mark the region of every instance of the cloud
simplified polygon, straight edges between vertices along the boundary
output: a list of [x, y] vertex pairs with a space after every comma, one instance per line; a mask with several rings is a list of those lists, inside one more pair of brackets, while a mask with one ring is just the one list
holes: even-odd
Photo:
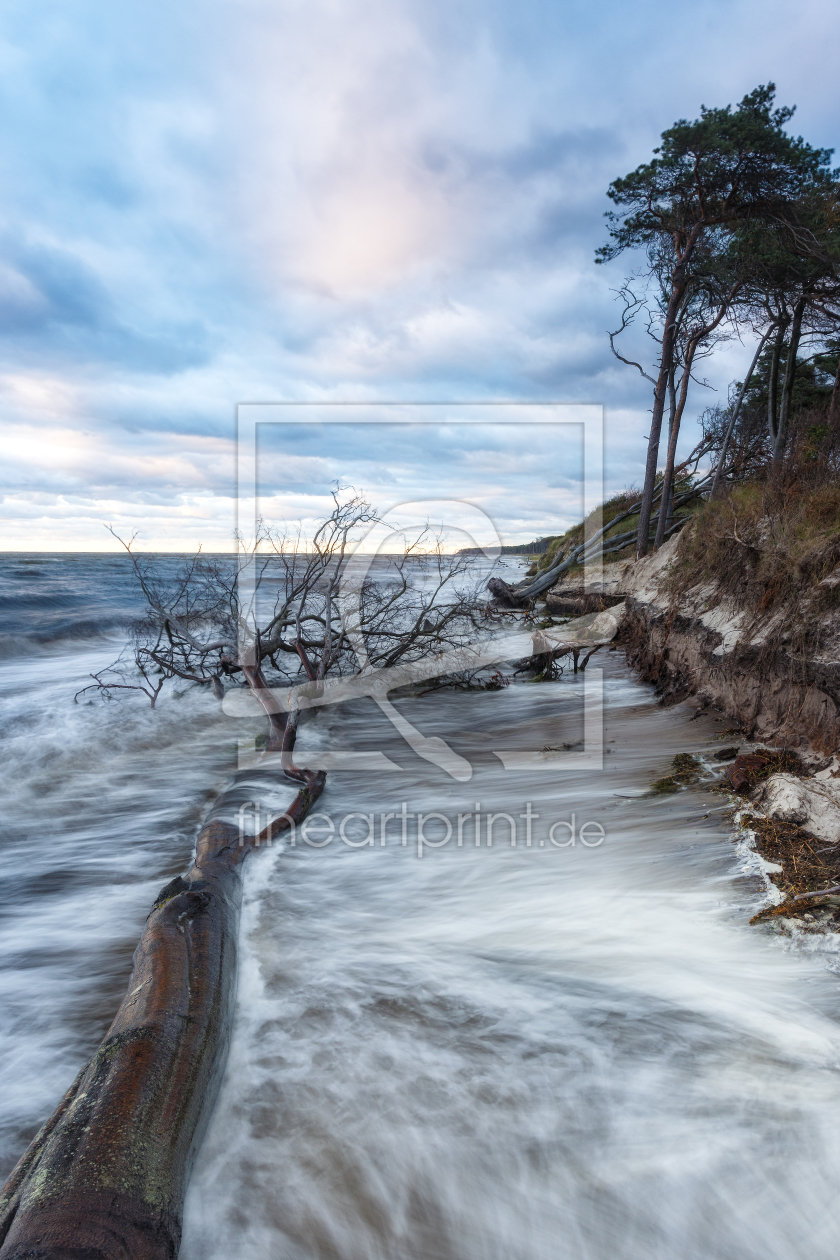
[[[200, 526], [217, 539], [230, 538], [235, 405], [243, 399], [520, 398], [606, 402], [610, 486], [641, 478], [650, 397], [646, 382], [611, 358], [605, 331], [615, 325], [614, 289], [625, 264], [594, 268], [608, 182], [648, 157], [663, 127], [775, 78], [781, 102], [798, 101], [797, 128], [815, 145], [836, 142], [833, 50], [840, 35], [840, 13], [824, 0], [802, 0], [794, 28], [783, 0], [710, 0], [702, 13], [655, 0], [601, 5], [424, 0], [311, 0], [186, 0], [177, 7], [154, 0], [131, 11], [96, 0], [44, 1], [36, 24], [23, 6], [7, 6], [0, 27], [0, 100], [15, 123], [0, 142], [5, 181], [0, 246], [0, 386], [16, 444], [6, 479], [21, 523], [2, 545], [50, 546], [60, 510], [74, 523], [69, 538], [93, 541], [113, 503], [171, 505], [165, 526], [157, 516], [154, 537], [179, 546]], [[709, 365], [710, 382], [722, 392], [750, 355], [734, 342]], [[54, 496], [48, 512], [23, 507], [40, 492]], [[694, 416], [715, 396], [697, 389], [691, 403]], [[377, 454], [382, 486], [388, 462]]]

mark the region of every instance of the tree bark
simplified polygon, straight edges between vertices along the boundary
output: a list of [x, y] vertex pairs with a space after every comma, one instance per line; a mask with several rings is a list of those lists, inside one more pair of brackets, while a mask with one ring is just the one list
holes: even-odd
[[670, 526], [673, 510], [671, 505], [676, 449], [679, 435], [681, 419], [685, 406], [693, 360], [699, 342], [699, 338], [692, 338], [687, 347], [679, 396], [672, 413], [662, 490], [661, 503], [653, 550], [658, 549], [664, 541], [666, 528]]
[[684, 411], [694, 358], [699, 347], [720, 324], [741, 286], [740, 283], [735, 285], [719, 305], [717, 313], [710, 321], [693, 329], [686, 346], [679, 398], [672, 410], [672, 414], [666, 463], [663, 479], [662, 502], [654, 545], [655, 550], [660, 547], [673, 522], [673, 480], [676, 452], [682, 415]]
[[[677, 393], [675, 383], [676, 368], [673, 364], [669, 383], [669, 419], [668, 438], [670, 447], [675, 423], [679, 423], [677, 419]], [[673, 517], [673, 504], [670, 497], [664, 502], [667, 502], [667, 528], [671, 525]], [[660, 531], [658, 527], [657, 534], [656, 548], [660, 545], [659, 536]]]
[[779, 321], [771, 355], [768, 383], [768, 433], [774, 450], [777, 438], [778, 398], [778, 383], [781, 355], [786, 330], [790, 319], [785, 317]]
[[801, 337], [803, 316], [808, 299], [803, 295], [796, 301], [791, 324], [791, 332], [785, 369], [785, 374], [773, 451], [773, 462], [777, 467], [783, 458], [789, 425], [793, 391], [795, 380], [797, 355]]
[[288, 811], [243, 844], [238, 827], [212, 820], [199, 834], [194, 865], [186, 875], [172, 880], [158, 895], [137, 949], [126, 995], [103, 1042], [16, 1166], [0, 1197], [0, 1259], [18, 1260], [175, 1260], [180, 1242], [183, 1201], [194, 1157], [214, 1106], [226, 1060], [235, 998], [237, 937], [241, 890], [238, 868], [247, 852], [303, 819], [324, 788], [324, 772], [297, 771], [305, 783]]
[[269, 749], [277, 749], [282, 747], [287, 723], [286, 715], [274, 697], [259, 663], [243, 665], [243, 673], [253, 694], [263, 709], [269, 724]]
[[673, 355], [673, 346], [677, 313], [687, 286], [684, 269], [675, 272], [676, 276], [667, 307], [659, 374], [655, 388], [644, 485], [641, 502], [637, 550], [637, 559], [646, 555], [648, 550], [648, 536], [654, 495], [662, 422]]

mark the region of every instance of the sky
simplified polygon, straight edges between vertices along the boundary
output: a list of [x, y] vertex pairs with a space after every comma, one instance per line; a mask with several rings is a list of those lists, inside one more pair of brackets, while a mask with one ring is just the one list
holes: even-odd
[[[661, 131], [675, 120], [740, 98], [759, 83], [776, 82], [778, 103], [798, 106], [792, 128], [818, 147], [840, 144], [836, 50], [840, 43], [840, 7], [828, 0], [709, 0], [702, 6], [663, 0], [553, 0], [186, 0], [129, 5], [118, 0], [6, 0], [0, 19], [0, 99], [6, 117], [0, 141], [0, 404], [3, 420], [0, 549], [111, 551], [108, 522], [149, 550], [227, 549], [233, 542], [237, 405], [243, 402], [554, 401], [605, 406], [607, 490], [641, 482], [651, 387], [611, 357], [607, 332], [618, 325], [615, 290], [634, 263], [630, 257], [595, 267], [609, 182], [648, 159]], [[693, 446], [696, 415], [746, 369], [751, 347], [733, 340], [705, 365], [710, 389], [695, 389], [684, 440]], [[556, 528], [568, 524], [569, 505], [558, 502]], [[423, 475], [435, 482], [433, 453]]]
[[[332, 487], [343, 486], [338, 499], [349, 498], [357, 486], [392, 532], [405, 526], [412, 544], [451, 552], [463, 547], [491, 548], [534, 541], [559, 519], [577, 522], [603, 501], [603, 408], [597, 405], [551, 404], [404, 404], [318, 402], [307, 404], [244, 404], [238, 434], [237, 523], [245, 545], [260, 533], [260, 522], [272, 522], [276, 531], [310, 541], [333, 508]], [[372, 529], [369, 538], [353, 533], [363, 551], [385, 547], [382, 529]], [[403, 550], [395, 536], [388, 545], [391, 551]]]

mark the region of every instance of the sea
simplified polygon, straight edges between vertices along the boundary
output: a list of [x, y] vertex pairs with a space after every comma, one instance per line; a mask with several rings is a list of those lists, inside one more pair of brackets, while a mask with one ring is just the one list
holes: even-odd
[[[438, 691], [394, 702], [415, 729], [446, 742], [472, 769], [466, 781], [417, 756], [385, 712], [364, 698], [309, 714], [301, 727], [300, 753], [333, 764], [311, 828], [250, 856], [245, 865], [237, 1005], [231, 1049], [221, 1093], [194, 1170], [186, 1205], [181, 1260], [758, 1260], [835, 1260], [840, 1182], [840, 959], [835, 936], [783, 934], [748, 922], [767, 896], [766, 874], [732, 821], [732, 800], [717, 791], [727, 722], [683, 705], [663, 709], [616, 652], [602, 649], [584, 673], [536, 683], [516, 674], [501, 691]], [[230, 716], [207, 689], [173, 688], [152, 709], [143, 695], [128, 691], [108, 700], [83, 688], [126, 647], [129, 621], [143, 609], [125, 556], [5, 553], [0, 559], [3, 618], [0, 640], [2, 852], [0, 863], [0, 1159], [4, 1176], [102, 1038], [121, 1000], [146, 915], [160, 886], [188, 866], [199, 827], [232, 786], [257, 809], [282, 809], [294, 788], [259, 767], [257, 719]], [[680, 751], [696, 754], [704, 766], [702, 781], [668, 797], [648, 792]], [[593, 756], [583, 717], [588, 693], [604, 706], [599, 749]]]

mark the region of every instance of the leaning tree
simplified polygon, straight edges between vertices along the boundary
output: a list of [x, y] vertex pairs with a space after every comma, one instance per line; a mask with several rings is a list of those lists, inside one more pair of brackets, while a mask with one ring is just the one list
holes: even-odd
[[[764, 411], [769, 459], [778, 471], [784, 455], [797, 392], [815, 365], [833, 377], [829, 414], [832, 423], [837, 402], [840, 368], [835, 352], [840, 324], [840, 189], [835, 172], [832, 178], [787, 207], [785, 215], [766, 222], [747, 222], [732, 235], [745, 279], [738, 308], [759, 338], [752, 362], [742, 382], [736, 384], [737, 395], [729, 411], [729, 421], [720, 450], [713, 496], [723, 475], [729, 444], [744, 409], [753, 411], [758, 404]], [[822, 347], [802, 361], [799, 354], [804, 345]]]
[[708, 358], [720, 342], [732, 336], [745, 286], [745, 271], [736, 250], [728, 247], [720, 229], [707, 233], [695, 252], [692, 273], [675, 311], [671, 302], [671, 254], [658, 237], [647, 246], [647, 267], [637, 276], [624, 282], [618, 293], [624, 305], [619, 328], [609, 334], [612, 352], [619, 361], [636, 368], [654, 388], [657, 383], [641, 363], [622, 354], [617, 342], [642, 318], [647, 336], [656, 345], [659, 358], [669, 327], [672, 345], [667, 382], [668, 439], [661, 493], [662, 510], [656, 516], [655, 546], [659, 548], [674, 521], [673, 508], [677, 447], [690, 386], [702, 360]]
[[836, 183], [817, 194], [812, 193], [793, 206], [794, 213], [760, 232], [756, 252], [761, 263], [765, 309], [772, 314], [773, 335], [768, 367], [767, 421], [774, 465], [779, 466], [784, 456], [792, 414], [800, 348], [805, 341], [825, 341], [840, 326], [840, 243], [838, 239], [837, 188]]
[[653, 403], [636, 552], [641, 557], [647, 553], [661, 432], [675, 356], [680, 312], [711, 235], [720, 241], [745, 222], [787, 222], [791, 217], [791, 206], [830, 180], [830, 150], [815, 149], [784, 131], [794, 111], [789, 108], [773, 108], [776, 87], [772, 83], [749, 92], [736, 107], [702, 109], [700, 118], [692, 122], [680, 120], [665, 132], [652, 160], [611, 184], [607, 194], [619, 209], [608, 212], [611, 241], [597, 252], [597, 262], [607, 262], [629, 249], [661, 249], [669, 260], [661, 340], [653, 384]]

